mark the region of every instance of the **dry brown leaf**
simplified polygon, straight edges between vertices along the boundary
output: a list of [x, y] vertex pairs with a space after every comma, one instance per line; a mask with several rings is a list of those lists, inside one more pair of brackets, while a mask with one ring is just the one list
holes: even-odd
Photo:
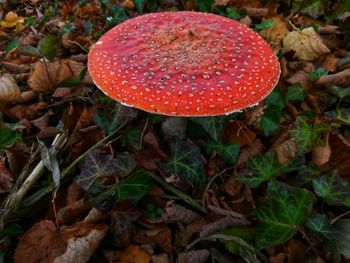
[[[81, 63], [73, 61], [73, 60], [66, 59], [64, 60], [59, 60], [52, 62], [46, 62], [46, 67], [44, 61], [39, 61], [35, 64], [35, 68], [30, 77], [28, 81], [29, 86], [34, 90], [41, 92], [52, 91], [57, 84], [68, 78], [73, 76], [78, 77], [81, 72], [84, 68], [84, 65]], [[90, 76], [88, 74], [84, 77], [83, 82], [85, 84], [91, 84], [93, 83]]]
[[191, 263], [195, 262], [198, 263], [202, 263], [206, 262], [210, 254], [210, 252], [209, 251], [205, 249], [200, 249], [202, 250], [193, 250], [186, 252], [179, 253], [178, 258], [178, 262], [181, 263]]
[[10, 191], [13, 185], [13, 181], [11, 173], [6, 167], [5, 164], [5, 157], [1, 156], [0, 157], [0, 193], [5, 193]]
[[0, 103], [5, 103], [3, 104], [10, 103], [14, 103], [18, 102], [21, 98], [21, 92], [19, 86], [18, 86], [16, 81], [11, 74], [5, 73], [0, 77]]
[[170, 253], [172, 249], [172, 232], [169, 226], [160, 224], [154, 225], [154, 229], [145, 229], [137, 231], [134, 236], [134, 241], [141, 244], [148, 244], [154, 247], [155, 246], [159, 247], [159, 248], [165, 252]]
[[322, 146], [316, 146], [312, 148], [312, 159], [315, 164], [319, 167], [325, 164], [329, 161], [332, 151], [330, 146], [328, 142], [329, 138], [329, 135], [327, 135], [326, 141], [326, 145]]
[[256, 136], [255, 132], [248, 128], [246, 124], [244, 122], [233, 120], [235, 121], [230, 121], [226, 126], [223, 132], [222, 138], [224, 142], [229, 143], [237, 143], [241, 145], [241, 146], [252, 145], [253, 141], [255, 140]]
[[298, 151], [298, 146], [296, 142], [295, 138], [290, 138], [280, 143], [282, 144], [277, 145], [275, 150], [276, 150], [277, 155], [278, 159], [281, 164], [286, 164], [293, 159], [296, 155]]
[[89, 225], [85, 227], [89, 228], [85, 233], [78, 236], [76, 232], [81, 233], [81, 229], [78, 229], [84, 227], [85, 222], [79, 224], [73, 225], [77, 228], [68, 229], [71, 231], [69, 233], [67, 229], [62, 230], [68, 232], [67, 234], [68, 238], [67, 239], [68, 242], [65, 252], [53, 260], [53, 263], [87, 263], [98, 247], [105, 236], [108, 230], [108, 226], [104, 224], [97, 225], [93, 226]]
[[47, 104], [46, 102], [36, 102], [38, 103], [26, 104], [18, 104], [9, 108], [6, 110], [7, 114], [16, 118], [19, 120], [30, 120], [35, 118], [41, 115], [41, 110], [46, 109], [48, 105]]
[[240, 154], [237, 162], [237, 166], [239, 167], [243, 165], [249, 158], [260, 153], [262, 153], [264, 147], [260, 139], [256, 139], [252, 145], [248, 147], [244, 148], [240, 151]]
[[322, 67], [324, 68], [328, 71], [330, 72], [334, 72], [338, 69], [337, 68], [339, 60], [334, 54], [331, 53], [326, 56], [324, 62], [323, 60]]
[[199, 235], [202, 238], [206, 237], [214, 233], [227, 228], [230, 227], [234, 227], [244, 225], [247, 223], [246, 220], [242, 219], [244, 220], [234, 217], [230, 216], [226, 216], [222, 218], [221, 218], [218, 220], [204, 225]]
[[279, 18], [273, 18], [276, 22], [274, 25], [266, 29], [264, 29], [259, 32], [261, 36], [263, 36], [270, 44], [273, 48], [275, 52], [279, 50], [282, 42], [285, 37], [289, 32], [289, 30], [285, 22]]
[[230, 0], [215, 0], [214, 6], [215, 5], [227, 6], [227, 4], [228, 4]]
[[143, 250], [138, 246], [129, 246], [129, 247], [125, 249], [122, 253], [120, 260], [120, 263], [150, 263], [151, 261], [151, 257], [147, 252]]
[[156, 255], [152, 255], [152, 263], [170, 263], [170, 260], [168, 254], [163, 253], [163, 254]]
[[322, 76], [316, 81], [316, 85], [323, 86], [327, 86], [334, 85], [344, 87], [348, 86], [350, 83], [349, 79], [350, 77], [350, 68], [349, 68], [334, 74]]
[[316, 59], [325, 54], [329, 53], [331, 51], [323, 43], [321, 38], [317, 34], [312, 27], [303, 29], [302, 31], [294, 31], [287, 34], [283, 41], [283, 45], [286, 50], [289, 51], [291, 50], [295, 52], [294, 57], [303, 60], [308, 61], [312, 61]]
[[59, 209], [57, 212], [57, 219], [60, 225], [61, 224], [66, 224], [74, 222], [72, 221], [77, 221], [85, 217], [89, 211], [89, 207], [85, 204], [84, 199], [79, 200], [71, 203], [64, 207]]
[[188, 224], [192, 222], [200, 216], [195, 212], [180, 205], [170, 202], [167, 207], [166, 207], [164, 212], [162, 215], [162, 220], [166, 223], [176, 223], [180, 222]]
[[16, 249], [14, 257], [15, 263], [38, 263], [36, 262], [47, 263], [57, 262], [64, 263], [72, 262], [77, 263], [86, 263], [99, 245], [108, 230], [108, 226], [104, 224], [91, 224], [84, 222], [79, 222], [71, 226], [58, 230], [53, 222], [49, 220], [43, 220], [35, 224], [21, 237]]
[[269, 9], [264, 7], [263, 8], [259, 7], [247, 7], [245, 8], [247, 12], [249, 17], [257, 19], [256, 18], [266, 17], [268, 15]]

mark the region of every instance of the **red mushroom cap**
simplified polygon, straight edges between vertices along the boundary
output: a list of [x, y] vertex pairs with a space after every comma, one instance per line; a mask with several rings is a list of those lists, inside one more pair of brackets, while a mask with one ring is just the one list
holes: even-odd
[[212, 14], [184, 11], [146, 14], [126, 21], [113, 28], [101, 37], [99, 41], [94, 45], [89, 54], [88, 69], [97, 86], [110, 97], [124, 104], [150, 112], [176, 116], [209, 116], [227, 114], [255, 105], [265, 98], [272, 90], [279, 80], [280, 70], [279, 62], [269, 45], [255, 32], [239, 22], [223, 17]]

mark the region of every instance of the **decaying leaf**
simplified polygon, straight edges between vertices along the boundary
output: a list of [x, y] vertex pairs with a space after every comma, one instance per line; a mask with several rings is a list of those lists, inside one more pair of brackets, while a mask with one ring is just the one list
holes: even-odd
[[215, 0], [215, 1], [214, 5], [227, 6], [227, 4], [228, 4], [230, 0]]
[[350, 79], [349, 81], [350, 75], [350, 68], [349, 68], [334, 74], [333, 74], [322, 76], [317, 80], [316, 85], [323, 86], [327, 86], [334, 85], [344, 87], [350, 85]]
[[188, 224], [192, 222], [200, 216], [195, 212], [184, 207], [180, 205], [170, 202], [162, 215], [162, 220], [166, 223], [176, 223], [180, 222]]
[[248, 128], [246, 124], [244, 122], [235, 120], [228, 123], [224, 129], [223, 133], [222, 138], [224, 142], [237, 143], [241, 145], [241, 146], [252, 145], [256, 137], [256, 136], [255, 132]]
[[274, 18], [275, 22], [275, 24], [268, 28], [264, 29], [259, 32], [261, 36], [262, 36], [270, 43], [273, 48], [275, 52], [278, 51], [281, 46], [282, 41], [289, 32], [288, 28], [286, 24], [282, 19], [278, 18]]
[[313, 28], [313, 27], [303, 29], [302, 31], [294, 31], [287, 34], [283, 41], [283, 45], [287, 51], [291, 50], [295, 52], [294, 56], [299, 59], [308, 61], [312, 61], [316, 59], [325, 54], [329, 53], [331, 51], [323, 43], [321, 38], [317, 34]]
[[0, 22], [0, 26], [4, 28], [13, 28], [18, 32], [23, 31], [25, 27], [24, 25], [25, 21], [23, 17], [19, 17], [15, 12], [11, 11], [7, 13], [3, 21]]
[[178, 262], [181, 263], [190, 263], [194, 262], [198, 263], [202, 263], [206, 262], [207, 258], [209, 257], [210, 253], [209, 251], [205, 249], [200, 249], [202, 250], [193, 250], [186, 252], [180, 253], [178, 257]]
[[165, 225], [155, 225], [154, 228], [149, 229], [145, 229], [138, 231], [137, 232], [134, 236], [134, 241], [143, 244], [147, 244], [152, 246], [153, 247], [158, 247], [163, 251], [169, 253], [171, 252], [173, 246], [172, 245], [172, 232], [169, 226]]
[[329, 137], [327, 134], [326, 144], [323, 146], [314, 146], [312, 149], [312, 159], [315, 164], [319, 167], [327, 163], [329, 160], [331, 156], [332, 150], [328, 142]]
[[35, 224], [21, 237], [19, 242], [15, 251], [14, 259], [15, 263], [35, 263], [40, 262], [45, 263], [49, 263], [53, 262], [58, 263], [68, 263], [72, 262], [79, 263], [86, 263], [93, 254], [106, 234], [108, 229], [108, 226], [104, 224], [90, 224], [86, 222], [79, 222], [71, 226], [57, 230], [55, 224], [49, 220], [43, 220]]
[[21, 97], [21, 93], [16, 81], [11, 74], [5, 73], [0, 77], [0, 103], [15, 103], [19, 101]]
[[151, 261], [151, 257], [147, 252], [143, 250], [138, 246], [129, 246], [129, 247], [125, 249], [122, 253], [120, 260], [120, 263], [150, 263]]
[[295, 138], [289, 138], [280, 144], [276, 147], [276, 151], [278, 159], [281, 164], [286, 164], [293, 159], [296, 155], [298, 151], [298, 147]]
[[[42, 92], [49, 91], [53, 90], [56, 85], [67, 79], [71, 77], [79, 77], [79, 75], [83, 70], [85, 66], [81, 63], [77, 62], [67, 59], [62, 60], [58, 60], [53, 62], [47, 62], [39, 61], [35, 64], [35, 68], [30, 77], [28, 83], [31, 88], [36, 91]], [[88, 84], [93, 84], [91, 77], [87, 74], [81, 82]]]
[[13, 181], [12, 176], [10, 172], [5, 166], [5, 157], [1, 156], [0, 157], [0, 193], [2, 193], [9, 192], [11, 189], [13, 185]]

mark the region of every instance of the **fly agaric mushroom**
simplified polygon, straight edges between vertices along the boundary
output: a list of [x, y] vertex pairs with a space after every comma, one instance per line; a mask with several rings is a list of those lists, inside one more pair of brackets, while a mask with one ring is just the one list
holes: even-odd
[[126, 21], [118, 25], [103, 35], [90, 51], [88, 61], [88, 69], [96, 85], [107, 95], [123, 104], [141, 109], [150, 112], [173, 116], [210, 116], [228, 114], [255, 105], [265, 98], [272, 90], [279, 80], [280, 70], [279, 62], [269, 45], [255, 32], [239, 22], [223, 17], [212, 14], [187, 11], [146, 14]]

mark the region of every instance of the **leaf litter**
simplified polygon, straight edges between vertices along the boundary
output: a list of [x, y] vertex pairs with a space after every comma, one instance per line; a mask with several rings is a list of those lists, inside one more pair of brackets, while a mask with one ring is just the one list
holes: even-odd
[[[131, 0], [115, 2], [60, 2], [50, 5], [44, 1], [3, 3], [0, 21], [0, 111], [0, 185], [2, 205], [0, 235], [3, 243], [1, 255], [8, 262], [30, 262], [204, 262], [236, 260], [248, 262], [284, 262], [344, 262], [349, 259], [348, 221], [349, 217], [350, 110], [349, 33], [349, 7], [344, 1], [309, 1], [273, 2], [212, 0], [150, 1]], [[258, 106], [227, 116], [183, 119], [152, 115], [122, 105], [109, 99], [97, 90], [86, 69], [88, 49], [105, 31], [127, 19], [144, 13], [190, 10], [210, 12], [238, 20], [253, 28], [267, 40], [281, 61], [282, 74], [278, 87]], [[43, 174], [40, 179], [17, 203], [9, 205], [12, 195], [19, 196], [32, 174], [38, 171]], [[59, 134], [67, 134], [68, 141], [57, 149], [49, 146]], [[57, 195], [48, 195], [53, 188]], [[43, 168], [37, 166], [41, 159]]]

